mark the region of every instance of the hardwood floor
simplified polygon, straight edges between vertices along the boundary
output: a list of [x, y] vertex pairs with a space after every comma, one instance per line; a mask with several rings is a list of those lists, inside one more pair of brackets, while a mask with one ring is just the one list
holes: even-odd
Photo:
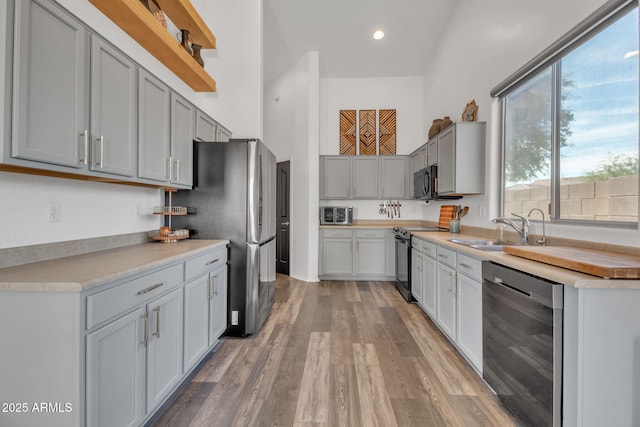
[[155, 426], [364, 426], [508, 426], [516, 424], [479, 377], [416, 305], [406, 303], [391, 282], [354, 282], [330, 281], [307, 283], [279, 275], [277, 280], [276, 305], [260, 333], [248, 338], [225, 338], [217, 351], [157, 422]]

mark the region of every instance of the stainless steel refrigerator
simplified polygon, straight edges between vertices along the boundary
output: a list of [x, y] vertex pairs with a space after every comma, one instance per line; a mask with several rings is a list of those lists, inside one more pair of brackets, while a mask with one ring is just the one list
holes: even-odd
[[274, 154], [258, 139], [234, 139], [228, 142], [204, 142], [194, 141], [194, 189], [187, 191], [179, 191], [173, 195], [173, 204], [195, 209], [195, 214], [182, 217], [173, 217], [173, 227], [192, 229], [192, 238], [203, 239], [227, 239], [231, 241], [229, 268], [229, 290], [227, 334], [242, 336], [258, 332], [269, 314], [275, 300], [276, 258], [276, 200], [276, 163]]

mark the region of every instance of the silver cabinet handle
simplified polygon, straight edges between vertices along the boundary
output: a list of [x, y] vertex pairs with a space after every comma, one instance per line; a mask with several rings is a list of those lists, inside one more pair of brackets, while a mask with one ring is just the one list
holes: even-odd
[[156, 336], [159, 340], [160, 336], [160, 307], [158, 306], [152, 311], [156, 313], [156, 330], [152, 335]]
[[464, 268], [471, 270], [472, 268], [473, 267], [468, 264], [464, 263], [460, 263], [459, 265]]
[[137, 292], [137, 295], [142, 295], [152, 291], [164, 285], [163, 284], [162, 282], [158, 283], [157, 283], [149, 287], [144, 289]]
[[104, 138], [102, 134], [96, 141], [100, 144], [100, 147], [99, 151], [100, 155], [100, 159], [99, 162], [96, 162], [96, 166], [102, 168], [103, 168], [104, 164]]
[[220, 259], [216, 259], [212, 260], [206, 263], [205, 266], [207, 266], [218, 262], [219, 260]]
[[89, 138], [88, 131], [86, 128], [83, 133], [79, 135], [83, 137], [84, 151], [84, 155], [82, 159], [79, 160], [86, 165], [88, 165], [88, 150]]
[[143, 329], [144, 327], [143, 336], [143, 340], [139, 343], [142, 345], [146, 347], [147, 346], [148, 338], [148, 316], [146, 312], [140, 317], [143, 321]]
[[167, 160], [167, 166], [166, 164], [168, 171], [168, 178], [169, 182], [171, 182], [173, 181], [172, 168], [172, 159], [170, 156]]
[[208, 298], [210, 301], [213, 297], [213, 278], [210, 276], [208, 280]]
[[215, 276], [214, 279], [214, 295], [217, 296], [218, 296], [218, 276]]
[[448, 256], [447, 256], [443, 254], [438, 254], [438, 257], [446, 259], [448, 259]]
[[180, 161], [181, 160], [177, 159], [175, 161], [175, 181], [179, 181], [180, 179]]

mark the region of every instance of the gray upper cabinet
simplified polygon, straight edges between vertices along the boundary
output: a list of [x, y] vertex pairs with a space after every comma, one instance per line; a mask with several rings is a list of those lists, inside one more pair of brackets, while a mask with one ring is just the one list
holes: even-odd
[[439, 134], [437, 138], [438, 150], [437, 154], [438, 162], [438, 186], [437, 190], [439, 194], [477, 194], [484, 193], [485, 173], [485, 144], [486, 122], [461, 122], [455, 124]]
[[170, 116], [171, 94], [169, 87], [143, 69], [139, 69], [139, 74], [138, 133], [138, 177], [163, 182], [168, 182], [168, 163], [170, 155]]
[[169, 175], [171, 183], [186, 186], [191, 186], [193, 182], [193, 150], [195, 111], [195, 107], [175, 92], [171, 93], [171, 154], [169, 164]]
[[365, 157], [352, 157], [352, 180], [353, 184], [352, 189], [351, 198], [356, 199], [374, 199], [378, 198], [378, 191], [379, 185], [378, 181], [379, 169], [379, 165], [378, 156]]
[[88, 158], [88, 104], [86, 46], [88, 42], [88, 36], [83, 24], [62, 9], [50, 3], [42, 3], [29, 0], [16, 1], [16, 21], [13, 99], [13, 131], [11, 157], [49, 163], [83, 169]]
[[403, 199], [412, 197], [409, 191], [411, 178], [408, 172], [411, 162], [408, 156], [320, 156], [320, 199]]
[[409, 182], [407, 170], [407, 165], [409, 161], [406, 156], [387, 156], [379, 158], [380, 166], [380, 183], [380, 192], [379, 197], [383, 199], [397, 199], [409, 197], [408, 190], [409, 186]]
[[211, 118], [203, 112], [199, 110], [196, 111], [195, 128], [195, 140], [200, 141], [218, 141], [217, 134], [217, 123]]
[[350, 196], [351, 180], [351, 158], [344, 156], [320, 156], [320, 198], [327, 199], [348, 199]]
[[90, 166], [92, 170], [128, 176], [136, 176], [136, 152], [138, 132], [137, 133], [138, 120], [136, 104], [137, 94], [137, 65], [118, 51], [95, 36], [92, 36], [91, 63], [91, 131], [92, 143], [91, 147], [92, 159]]
[[427, 145], [427, 159], [426, 166], [430, 166], [435, 164], [438, 163], [438, 141], [437, 137], [428, 142]]
[[230, 139], [232, 135], [231, 131], [230, 131], [219, 124], [217, 124], [216, 131], [216, 140], [222, 142], [228, 142]]

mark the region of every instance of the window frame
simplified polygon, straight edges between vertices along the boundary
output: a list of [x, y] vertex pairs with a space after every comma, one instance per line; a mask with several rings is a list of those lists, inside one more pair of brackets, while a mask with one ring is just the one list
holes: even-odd
[[[639, 215], [636, 222], [626, 221], [583, 220], [560, 218], [560, 187], [561, 183], [560, 170], [560, 143], [561, 123], [558, 119], [561, 109], [561, 77], [561, 60], [576, 49], [596, 36], [603, 30], [634, 9], [639, 9], [640, 15], [640, 7], [637, 0], [610, 0], [588, 18], [510, 76], [491, 91], [491, 96], [499, 98], [501, 115], [500, 120], [501, 165], [499, 201], [500, 205], [499, 211], [504, 215], [508, 214], [505, 210], [506, 128], [507, 103], [505, 99], [515, 90], [530, 81], [548, 68], [551, 68], [552, 81], [551, 96], [552, 115], [551, 120], [550, 192], [549, 197], [549, 206], [546, 213], [548, 221], [558, 224], [577, 225], [589, 227], [593, 227], [640, 230], [640, 193], [638, 197]], [[638, 143], [638, 156], [640, 159], [640, 137]], [[640, 172], [638, 178], [638, 186], [640, 190]]]

